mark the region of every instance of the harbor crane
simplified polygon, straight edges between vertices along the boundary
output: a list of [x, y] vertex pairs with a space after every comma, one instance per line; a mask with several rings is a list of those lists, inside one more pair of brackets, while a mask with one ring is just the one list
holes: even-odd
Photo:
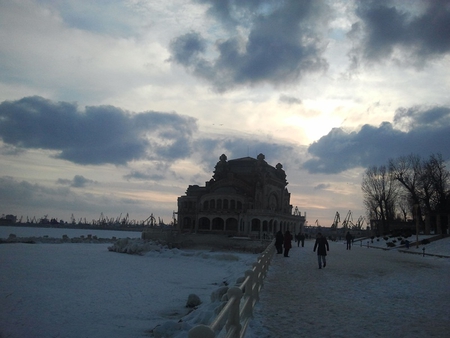
[[361, 215], [358, 219], [354, 227], [358, 230], [362, 230], [362, 228], [365, 222], [365, 217]]
[[340, 215], [338, 211], [336, 211], [335, 217], [333, 222], [331, 226], [331, 227], [333, 230], [337, 230], [338, 226], [338, 224], [340, 221]]
[[343, 222], [342, 223], [343, 228], [345, 229], [349, 229], [351, 228], [350, 224], [354, 224], [351, 222], [353, 221], [352, 214], [351, 210], [349, 210]]

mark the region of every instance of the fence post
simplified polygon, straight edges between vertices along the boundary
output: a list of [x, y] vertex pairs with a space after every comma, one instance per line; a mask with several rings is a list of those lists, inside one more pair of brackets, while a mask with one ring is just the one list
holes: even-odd
[[254, 270], [247, 270], [245, 273], [245, 277], [248, 278], [248, 282], [246, 286], [245, 285], [244, 295], [247, 299], [249, 305], [245, 309], [245, 314], [244, 314], [246, 318], [253, 316], [253, 304], [254, 300], [253, 293], [253, 289], [255, 286]]
[[189, 330], [188, 337], [189, 338], [214, 338], [215, 336], [215, 334], [209, 326], [202, 325], [198, 325]]
[[242, 297], [242, 290], [238, 287], [232, 287], [227, 290], [228, 301], [232, 301], [231, 308], [230, 306], [230, 311], [226, 325], [226, 331], [229, 332], [230, 330], [234, 330], [233, 338], [236, 337], [236, 338], [240, 336], [241, 327], [240, 320], [240, 301]]
[[261, 275], [260, 266], [261, 266], [260, 262], [260, 258], [259, 258], [257, 263], [253, 264], [253, 271], [254, 271], [252, 287], [252, 296], [254, 300], [254, 301], [258, 302], [259, 300], [259, 291], [260, 285], [261, 279], [260, 281]]

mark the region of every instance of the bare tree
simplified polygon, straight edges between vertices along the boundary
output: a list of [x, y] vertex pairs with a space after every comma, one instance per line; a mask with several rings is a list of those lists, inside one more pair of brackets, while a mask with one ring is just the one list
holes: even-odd
[[389, 172], [385, 166], [378, 167], [374, 166], [367, 169], [363, 175], [362, 184], [362, 188], [364, 199], [364, 203], [370, 214], [375, 217], [381, 224], [381, 229], [376, 229], [385, 233], [389, 232], [389, 221], [394, 219], [395, 213], [395, 202], [398, 194], [395, 183], [395, 178]]
[[412, 204], [409, 200], [407, 196], [403, 194], [403, 195], [400, 196], [398, 201], [397, 202], [397, 207], [399, 210], [399, 217], [403, 222], [407, 222], [408, 216], [409, 213], [413, 214]]
[[423, 197], [422, 195], [423, 202], [426, 207], [427, 215], [426, 229], [430, 228], [431, 215], [436, 215], [436, 230], [438, 233], [442, 233], [441, 223], [440, 221], [441, 215], [448, 212], [446, 209], [449, 197], [450, 189], [450, 172], [446, 168], [442, 155], [438, 154], [432, 154], [427, 161], [424, 161], [422, 165], [423, 166], [422, 175], [420, 180], [423, 191]]
[[[430, 234], [431, 228], [431, 220], [432, 216], [436, 215], [436, 228], [437, 232], [442, 232], [440, 221], [441, 214], [446, 214], [449, 202], [450, 173], [446, 168], [444, 160], [440, 154], [432, 154], [428, 160], [423, 160], [417, 155], [411, 155], [389, 160], [389, 169], [391, 173], [395, 178], [403, 187], [407, 194], [407, 198], [411, 204], [410, 208], [415, 210], [414, 217], [417, 217], [422, 228], [426, 234]], [[423, 219], [425, 215], [425, 223]]]
[[409, 199], [415, 207], [416, 212], [413, 215], [418, 218], [422, 228], [423, 228], [422, 212], [423, 204], [421, 204], [421, 194], [419, 185], [419, 181], [422, 174], [421, 158], [417, 155], [411, 155], [389, 160], [389, 170], [392, 176], [406, 189]]

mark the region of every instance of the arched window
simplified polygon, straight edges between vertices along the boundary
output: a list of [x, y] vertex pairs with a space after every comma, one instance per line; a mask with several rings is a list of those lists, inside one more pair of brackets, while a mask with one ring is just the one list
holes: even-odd
[[231, 200], [230, 203], [230, 208], [231, 210], [235, 210], [236, 205], [236, 201], [235, 200]]
[[206, 210], [210, 209], [209, 208], [209, 201], [204, 201], [203, 205], [203, 209]]
[[259, 232], [260, 230], [261, 223], [259, 219], [252, 219], [251, 226], [251, 231], [254, 232]]
[[210, 230], [210, 220], [207, 218], [204, 217], [199, 219], [199, 230]]
[[214, 218], [212, 222], [212, 230], [216, 230], [223, 231], [224, 229], [224, 220], [220, 218]]
[[230, 218], [226, 220], [226, 229], [224, 230], [231, 232], [237, 232], [238, 230], [238, 220], [234, 218]]

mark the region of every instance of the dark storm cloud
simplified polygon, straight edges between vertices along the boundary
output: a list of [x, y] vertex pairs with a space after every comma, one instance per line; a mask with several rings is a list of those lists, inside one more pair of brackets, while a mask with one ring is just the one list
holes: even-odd
[[445, 159], [450, 159], [450, 112], [450, 108], [446, 107], [423, 108], [415, 107], [408, 109], [398, 109], [394, 118], [395, 125], [403, 127], [407, 126], [411, 129], [407, 131], [395, 129], [393, 124], [385, 122], [378, 127], [364, 125], [359, 132], [348, 133], [340, 129], [334, 129], [327, 135], [310, 145], [308, 151], [314, 158], [305, 162], [304, 167], [311, 173], [338, 173], [355, 167], [368, 167], [374, 165], [386, 165], [389, 159], [414, 153], [426, 157], [433, 153], [441, 153]]
[[58, 179], [57, 182], [59, 184], [72, 186], [71, 187], [79, 188], [84, 187], [91, 184], [96, 183], [95, 181], [88, 179], [81, 175], [75, 175], [73, 179], [72, 180], [66, 179]]
[[[316, 72], [325, 70], [329, 64], [321, 57], [324, 50], [323, 36], [321, 30], [328, 20], [325, 4], [321, 1], [304, 0], [274, 1], [269, 0], [239, 1], [232, 0], [224, 1], [201, 0], [201, 2], [209, 5], [208, 13], [214, 17], [223, 27], [229, 35], [216, 41], [208, 41], [197, 32], [190, 32], [184, 35], [177, 37], [170, 43], [171, 61], [186, 67], [193, 74], [210, 82], [217, 91], [224, 91], [236, 85], [252, 85], [260, 83], [280, 84], [291, 83], [309, 72]], [[207, 53], [214, 45], [215, 51]]]
[[5, 101], [0, 104], [0, 136], [4, 143], [20, 148], [29, 148], [54, 150], [59, 153], [56, 157], [80, 164], [92, 164], [96, 165], [109, 163], [118, 165], [143, 158], [170, 161], [186, 157], [191, 153], [190, 147], [192, 135], [197, 129], [195, 119], [173, 113], [164, 113], [151, 111], [132, 114], [119, 108], [111, 106], [88, 106], [81, 112], [76, 104], [65, 102], [56, 102], [35, 96], [25, 98], [15, 101]]
[[184, 66], [188, 66], [196, 63], [202, 53], [206, 50], [206, 40], [201, 37], [197, 32], [191, 32], [179, 37], [175, 40], [171, 42], [170, 48], [172, 53], [172, 59]]
[[450, 0], [443, 0], [423, 1], [419, 3], [423, 8], [403, 1], [359, 1], [356, 13], [361, 21], [354, 24], [349, 36], [358, 38], [360, 45], [352, 55], [361, 54], [366, 60], [379, 60], [392, 57], [395, 49], [403, 50], [405, 59], [411, 57], [413, 62], [421, 64], [429, 58], [439, 57], [450, 52]]

